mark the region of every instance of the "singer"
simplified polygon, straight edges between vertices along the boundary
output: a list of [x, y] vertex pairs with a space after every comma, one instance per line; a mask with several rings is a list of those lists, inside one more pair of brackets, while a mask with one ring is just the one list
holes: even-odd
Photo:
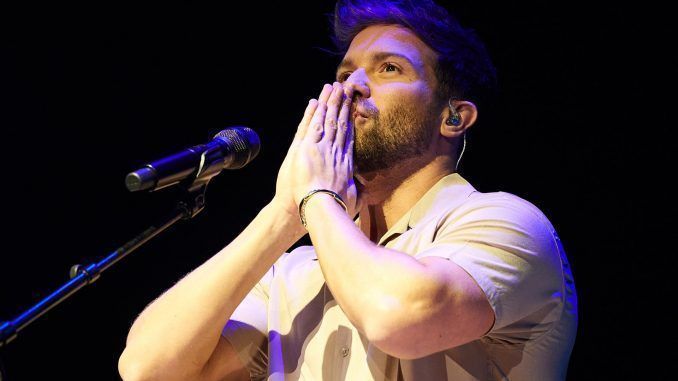
[[[564, 380], [577, 326], [577, 301], [571, 270], [555, 230], [538, 208], [511, 193], [480, 193], [456, 172], [465, 147], [465, 132], [476, 123], [484, 94], [493, 87], [495, 74], [484, 45], [444, 9], [430, 1], [339, 0], [335, 8], [334, 38], [343, 53], [334, 84], [328, 85], [308, 104], [278, 175], [275, 196], [235, 240], [152, 302], [133, 323], [118, 366], [124, 380], [499, 380]], [[285, 252], [306, 233], [314, 244]]]

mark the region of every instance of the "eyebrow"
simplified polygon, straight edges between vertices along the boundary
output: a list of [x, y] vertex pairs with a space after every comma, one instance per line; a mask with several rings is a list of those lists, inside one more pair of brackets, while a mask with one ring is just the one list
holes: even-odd
[[[420, 65], [416, 65], [410, 58], [402, 54], [393, 52], [378, 52], [370, 55], [370, 61], [373, 62], [381, 61], [390, 58], [396, 57], [404, 60], [410, 65], [416, 68], [420, 68]], [[352, 60], [348, 59], [343, 59], [336, 69], [336, 76], [346, 67], [355, 66]]]

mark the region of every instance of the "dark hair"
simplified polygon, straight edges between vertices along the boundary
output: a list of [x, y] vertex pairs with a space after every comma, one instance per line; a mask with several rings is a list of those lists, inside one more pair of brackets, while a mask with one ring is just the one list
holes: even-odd
[[438, 60], [435, 71], [438, 82], [438, 95], [442, 101], [454, 97], [480, 103], [487, 101], [496, 92], [496, 72], [484, 45], [473, 30], [463, 28], [453, 16], [444, 8], [429, 0], [338, 0], [335, 7], [334, 20], [334, 44], [344, 55], [353, 39], [362, 30], [373, 25], [400, 25], [409, 29], [438, 54]]

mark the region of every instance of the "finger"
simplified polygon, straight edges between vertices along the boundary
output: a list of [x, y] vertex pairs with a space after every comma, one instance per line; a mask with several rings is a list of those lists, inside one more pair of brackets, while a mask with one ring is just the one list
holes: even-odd
[[318, 99], [318, 105], [309, 124], [308, 128], [304, 137], [304, 139], [309, 139], [312, 141], [317, 143], [322, 137], [324, 126], [323, 126], [327, 109], [327, 102], [332, 92], [333, 88], [331, 85], [325, 85]]
[[345, 141], [342, 147], [344, 150], [344, 157], [348, 157], [352, 163], [353, 155], [353, 147], [355, 131], [355, 123], [351, 120], [350, 115], [350, 106], [349, 108], [349, 116], [346, 125]]
[[308, 104], [303, 116], [302, 120], [299, 125], [294, 138], [294, 142], [298, 142], [298, 141], [302, 140], [306, 133], [308, 126], [318, 104], [318, 101], [314, 99], [311, 99]]
[[344, 156], [346, 152], [346, 140], [347, 134], [349, 127], [351, 115], [351, 109], [353, 94], [353, 87], [345, 87], [344, 91], [341, 108], [337, 121], [337, 131], [335, 141], [336, 146], [340, 149]]
[[344, 158], [345, 159], [347, 163], [346, 165], [350, 175], [353, 175], [355, 170], [353, 156], [354, 142], [352, 139], [348, 144]]
[[311, 122], [312, 118], [320, 103], [323, 98], [323, 94], [328, 90], [328, 84], [324, 85], [318, 100], [313, 99], [309, 102], [309, 106], [306, 111], [301, 123], [300, 124], [298, 130], [298, 136], [295, 136], [295, 139], [301, 140], [308, 134], [309, 126]]
[[337, 130], [337, 117], [339, 112], [339, 108], [342, 103], [343, 91], [343, 87], [340, 83], [336, 82], [333, 85], [333, 89], [331, 95], [328, 100], [327, 106], [327, 111], [324, 122], [324, 133], [322, 139], [331, 142], [334, 140]]

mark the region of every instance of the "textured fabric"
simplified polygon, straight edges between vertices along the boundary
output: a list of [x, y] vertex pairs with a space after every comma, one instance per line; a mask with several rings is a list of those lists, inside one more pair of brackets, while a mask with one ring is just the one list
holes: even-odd
[[415, 360], [401, 360], [385, 354], [366, 340], [349, 321], [335, 301], [326, 285], [313, 248], [309, 246], [300, 247], [280, 258], [238, 307], [223, 330], [223, 336], [232, 343], [254, 379], [291, 380], [564, 380], [577, 326], [577, 301], [572, 275], [559, 238], [546, 217], [533, 204], [507, 193], [479, 193], [457, 173], [439, 180], [380, 240], [378, 244], [419, 258], [435, 256], [452, 260], [472, 276], [485, 293], [495, 313], [495, 323], [491, 330], [481, 339]]

